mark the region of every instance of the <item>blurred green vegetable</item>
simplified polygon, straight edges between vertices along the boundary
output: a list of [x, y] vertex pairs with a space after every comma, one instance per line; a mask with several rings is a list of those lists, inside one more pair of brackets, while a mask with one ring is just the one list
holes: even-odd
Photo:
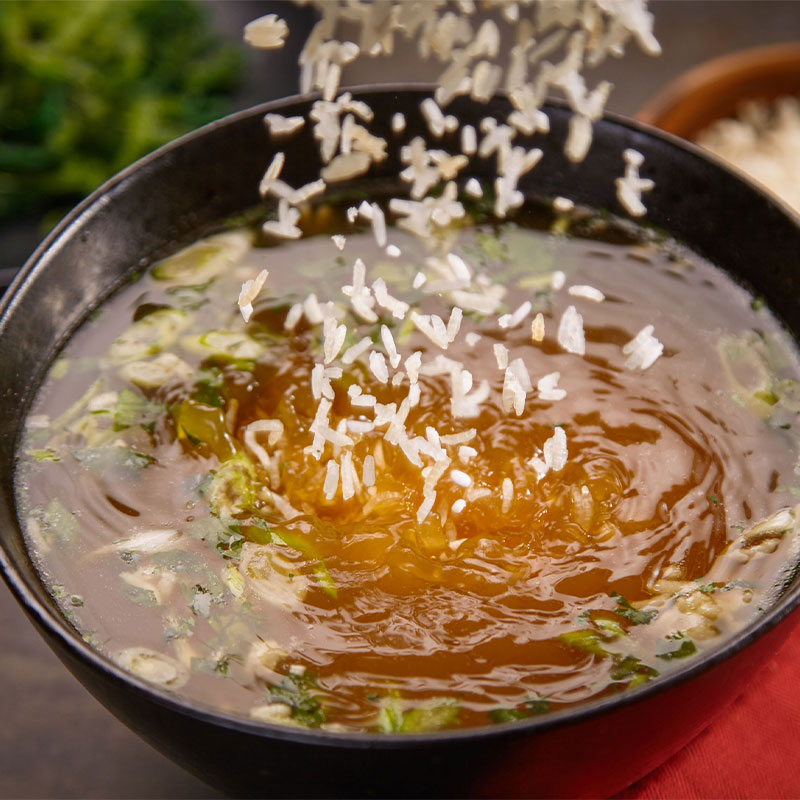
[[68, 203], [88, 193], [115, 172], [170, 139], [226, 113], [230, 109], [226, 96], [237, 85], [243, 63], [243, 51], [211, 31], [201, 6], [185, 0], [91, 0], [4, 0], [0, 5], [0, 218]]

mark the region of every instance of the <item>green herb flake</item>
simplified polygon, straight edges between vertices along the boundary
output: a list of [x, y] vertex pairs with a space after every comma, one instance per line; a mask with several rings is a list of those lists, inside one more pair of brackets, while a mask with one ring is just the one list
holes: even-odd
[[316, 688], [316, 681], [313, 673], [307, 671], [301, 675], [288, 674], [277, 684], [270, 685], [269, 692], [271, 701], [285, 703], [291, 708], [291, 718], [308, 727], [318, 727], [326, 721], [326, 716], [320, 700], [313, 693]]
[[27, 455], [39, 462], [57, 462], [61, 460], [61, 456], [55, 450], [48, 448], [44, 449], [34, 449], [25, 451]]
[[192, 635], [193, 630], [195, 623], [194, 617], [180, 617], [170, 616], [165, 620], [164, 635], [164, 640], [168, 643], [177, 639], [187, 638]]
[[190, 606], [194, 614], [201, 617], [208, 618], [210, 614], [213, 597], [209, 591], [201, 585], [197, 583], [192, 590], [193, 595]]
[[559, 635], [557, 638], [570, 647], [588, 652], [601, 657], [606, 657], [611, 654], [601, 646], [605, 641], [605, 637], [598, 631], [590, 629], [581, 629], [583, 630], [570, 631]]
[[209, 675], [213, 677], [229, 678], [229, 662], [227, 658], [218, 659], [207, 659], [199, 657], [193, 657], [190, 663], [190, 667], [193, 672], [200, 674]]
[[659, 615], [657, 609], [639, 609], [634, 607], [623, 597], [616, 592], [612, 592], [610, 597], [616, 601], [617, 605], [615, 612], [626, 619], [634, 625], [648, 624]]
[[100, 477], [105, 477], [110, 473], [114, 473], [121, 477], [138, 477], [140, 471], [155, 462], [155, 458], [147, 454], [143, 454], [125, 446], [109, 446], [105, 447], [89, 448], [72, 451], [73, 457]]
[[719, 588], [719, 584], [711, 582], [713, 583], [702, 584], [697, 586], [695, 590], [706, 594], [711, 594], [715, 592]]
[[157, 420], [165, 411], [164, 406], [158, 403], [151, 402], [130, 389], [125, 388], [120, 393], [113, 411], [113, 428], [117, 431], [136, 426], [141, 426], [148, 430], [152, 431]]
[[430, 732], [440, 730], [453, 724], [457, 719], [460, 708], [458, 701], [453, 698], [437, 698], [425, 702], [416, 707], [404, 712], [399, 731], [403, 733], [409, 733]]
[[626, 635], [626, 632], [618, 622], [602, 617], [593, 617], [592, 619], [595, 625], [601, 630], [615, 637]]
[[541, 698], [536, 698], [534, 699], [526, 700], [523, 705], [531, 715], [537, 715], [551, 712], [551, 707], [550, 703], [548, 700]]
[[121, 585], [121, 590], [123, 595], [132, 602], [138, 605], [146, 607], [154, 607], [159, 605], [158, 598], [154, 591], [135, 586], [123, 581]]
[[191, 395], [191, 399], [199, 403], [218, 408], [223, 408], [223, 401], [225, 385], [221, 369], [214, 367], [199, 371], [194, 378], [194, 390]]
[[681, 643], [677, 648], [663, 653], [657, 653], [656, 657], [666, 660], [681, 659], [695, 654], [697, 650], [695, 643], [683, 634], [671, 634], [666, 638], [675, 640], [678, 639]]
[[498, 235], [491, 233], [478, 231], [475, 235], [475, 239], [478, 246], [482, 252], [489, 261], [506, 261], [508, 258], [508, 248]]
[[641, 663], [640, 659], [631, 655], [615, 657], [615, 663], [610, 672], [610, 676], [613, 681], [620, 682], [628, 682], [629, 688], [637, 686], [659, 675], [658, 671], [648, 665]]
[[487, 715], [490, 721], [497, 724], [502, 723], [506, 723], [520, 720], [528, 718], [528, 714], [524, 711], [520, 709], [512, 708], [499, 707], [490, 711]]
[[179, 549], [164, 551], [151, 554], [150, 558], [152, 565], [160, 570], [164, 570], [189, 575], [203, 574], [206, 569], [205, 560], [201, 554]]
[[72, 545], [77, 541], [80, 535], [80, 526], [76, 516], [65, 507], [59, 499], [55, 498], [48, 503], [44, 510], [42, 518], [43, 533], [48, 541], [66, 545]]

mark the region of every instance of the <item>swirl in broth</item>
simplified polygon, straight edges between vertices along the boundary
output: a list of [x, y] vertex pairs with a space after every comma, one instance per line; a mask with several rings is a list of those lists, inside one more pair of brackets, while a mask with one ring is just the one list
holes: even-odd
[[[366, 323], [346, 312], [347, 338], [333, 367], [330, 427], [344, 434], [342, 419], [358, 420], [351, 447], [326, 445], [319, 461], [308, 451], [320, 400], [312, 395], [312, 369], [323, 360], [323, 333], [309, 309], [293, 331], [284, 330], [290, 307], [309, 293], [348, 309], [340, 287], [349, 283], [357, 255], [367, 264], [368, 283], [381, 276], [393, 296], [447, 321], [453, 305], [446, 296], [411, 287], [427, 256], [417, 239], [391, 228], [400, 257], [388, 259], [369, 231], [343, 226], [344, 209], [324, 205], [305, 214], [306, 238], [276, 247], [251, 247], [248, 231], [229, 231], [166, 261], [116, 296], [74, 336], [44, 382], [33, 409], [18, 475], [19, 502], [28, 521], [29, 542], [44, 579], [77, 629], [102, 652], [149, 680], [211, 707], [270, 721], [347, 730], [416, 731], [514, 720], [588, 700], [654, 679], [741, 628], [773, 600], [798, 556], [795, 526], [797, 356], [774, 319], [723, 273], [673, 241], [582, 209], [569, 216], [527, 207], [512, 222], [466, 226], [454, 251], [506, 292], [498, 315], [531, 300], [531, 313], [517, 327], [501, 328], [495, 315], [466, 314], [446, 355], [490, 387], [473, 418], [453, 418], [451, 378], [427, 368], [442, 351], [414, 326], [381, 309], [379, 323]], [[354, 405], [350, 386], [398, 408], [409, 392], [409, 381], [380, 383], [368, 366], [367, 353], [345, 365], [340, 354], [366, 335], [382, 353], [379, 324], [389, 326], [402, 359], [421, 350], [420, 398], [402, 423], [405, 430], [438, 442], [450, 456], [429, 514], [421, 515], [424, 475], [438, 463], [422, 453], [420, 468], [392, 440], [389, 421], [369, 431], [375, 407]], [[564, 398], [545, 400], [533, 389], [520, 415], [504, 410], [496, 344], [523, 361], [533, 381], [557, 371]], [[625, 368], [624, 345], [651, 323], [664, 353], [646, 370]], [[567, 353], [557, 340], [558, 322], [571, 304], [584, 316], [586, 354]], [[240, 283], [266, 266], [271, 274], [247, 325], [233, 302]], [[566, 435], [568, 458], [562, 469], [533, 467], [559, 427]], [[602, 303], [568, 290], [586, 284], [603, 292]], [[532, 340], [531, 319], [543, 313], [545, 339]], [[334, 457], [340, 474], [331, 500], [327, 463]], [[341, 254], [326, 235], [348, 227]], [[344, 490], [348, 458], [354, 466], [354, 486]], [[552, 289], [555, 271], [566, 274], [565, 288]], [[363, 468], [369, 455], [374, 463], [374, 486]]]

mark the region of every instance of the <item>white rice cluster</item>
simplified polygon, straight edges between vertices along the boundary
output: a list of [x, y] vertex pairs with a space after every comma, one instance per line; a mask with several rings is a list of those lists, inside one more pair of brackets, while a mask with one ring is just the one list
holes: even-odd
[[[652, 32], [653, 19], [643, 0], [587, 0], [580, 2], [491, 0], [478, 4], [471, 0], [410, 2], [399, 0], [377, 3], [361, 3], [318, 0], [313, 4], [322, 15], [301, 52], [301, 91], [322, 90], [325, 100], [333, 100], [337, 92], [343, 66], [360, 56], [392, 55], [397, 34], [416, 41], [419, 58], [433, 58], [445, 65], [438, 79], [434, 105], [428, 104], [423, 111], [433, 134], [439, 136], [458, 123], [442, 111], [455, 97], [467, 95], [477, 102], [485, 102], [500, 88], [507, 90], [514, 106], [508, 124], [526, 135], [549, 129], [549, 121], [541, 106], [549, 92], [563, 94], [574, 114], [564, 151], [574, 160], [581, 161], [591, 145], [591, 123], [600, 117], [612, 86], [607, 81], [589, 89], [581, 73], [584, 67], [593, 68], [609, 57], [622, 57], [631, 38], [649, 55], [659, 55], [660, 47]], [[505, 67], [498, 65], [502, 28], [507, 28], [511, 45]], [[355, 26], [356, 41], [337, 41], [336, 32], [340, 22]], [[478, 20], [475, 16], [479, 6], [490, 11], [489, 19]]]
[[[300, 56], [302, 90], [320, 89], [323, 98], [313, 103], [308, 117], [323, 165], [319, 179], [295, 188], [281, 178], [286, 156], [277, 152], [260, 183], [261, 195], [277, 200], [277, 218], [264, 223], [264, 232], [276, 238], [298, 239], [301, 207], [332, 183], [358, 177], [386, 158], [387, 141], [368, 130], [374, 115], [368, 105], [339, 90], [343, 68], [359, 56], [392, 53], [396, 34], [416, 38], [421, 58], [433, 56], [445, 64], [435, 96], [421, 102], [420, 113], [433, 139], [458, 134], [462, 153], [431, 147], [420, 136], [400, 145], [401, 177], [409, 186], [408, 198], [393, 198], [387, 206], [401, 228], [424, 241], [430, 253], [411, 283], [415, 291], [444, 300], [451, 312], [443, 317], [392, 295], [382, 277], [370, 281], [367, 265], [358, 257], [353, 262], [351, 283], [342, 287], [343, 299], [321, 303], [313, 292], [289, 309], [284, 326], [290, 332], [303, 320], [321, 333], [322, 353], [309, 375], [311, 393], [317, 404], [305, 453], [325, 466], [321, 492], [325, 502], [366, 502], [387, 462], [384, 448], [393, 448], [418, 470], [423, 485], [416, 517], [420, 525], [433, 512], [461, 514], [469, 504], [494, 492], [478, 484], [468, 470], [481, 451], [476, 429], [464, 425], [497, 399], [507, 415], [522, 416], [530, 397], [555, 404], [566, 397], [558, 371], [532, 378], [523, 357], [514, 357], [505, 344], [494, 342], [492, 351], [503, 380], [498, 399], [487, 379], [476, 383], [463, 363], [444, 354], [455, 343], [488, 348], [479, 332], [461, 330], [465, 312], [480, 314], [501, 333], [526, 325], [535, 309], [530, 299], [504, 312], [505, 289], [453, 251], [465, 210], [459, 199], [459, 185], [472, 198], [484, 195], [479, 181], [465, 174], [472, 156], [496, 159], [495, 214], [501, 218], [525, 201], [518, 182], [540, 161], [543, 152], [516, 144], [517, 136], [549, 131], [549, 119], [540, 106], [553, 88], [564, 94], [573, 112], [564, 152], [579, 162], [590, 148], [592, 122], [600, 117], [611, 86], [604, 82], [590, 90], [581, 75], [581, 68], [598, 64], [608, 55], [620, 56], [632, 36], [647, 53], [659, 52], [643, 0], [587, 0], [583, 3], [488, 1], [498, 19], [475, 20], [472, 0], [411, 2], [354, 3], [331, 0], [315, 3], [321, 15]], [[416, 431], [408, 420], [428, 381], [446, 381], [450, 387], [449, 427], [457, 431], [443, 436], [434, 426]], [[447, 105], [460, 94], [485, 103], [501, 86], [509, 92], [513, 109], [505, 121], [486, 116], [475, 129], [447, 113]], [[566, 467], [568, 451], [565, 429], [557, 426], [526, 461], [537, 481]], [[277, 472], [274, 450], [284, 438], [283, 425], [274, 419], [249, 424], [244, 441], [270, 475]], [[351, 225], [370, 224], [377, 246], [393, 258], [401, 250], [389, 243], [384, 208], [366, 201], [346, 212]], [[642, 155], [628, 149], [625, 176], [617, 181], [621, 201], [632, 214], [640, 213], [641, 196], [653, 183], [639, 177]], [[379, 385], [393, 387], [398, 400], [386, 404], [354, 383], [340, 399], [333, 384], [358, 361]], [[629, 369], [647, 369], [664, 350], [649, 325], [622, 349]], [[571, 304], [560, 318], [556, 341], [564, 351], [582, 356], [587, 352], [582, 316]], [[248, 25], [246, 40], [259, 47], [279, 46], [285, 36], [283, 22], [271, 15]], [[433, 345], [426, 358], [421, 351], [403, 352], [386, 322], [387, 315], [411, 325]], [[263, 119], [272, 137], [288, 139], [302, 129], [307, 120], [270, 113]], [[243, 286], [239, 304], [246, 322], [267, 276], [265, 272]], [[502, 514], [510, 513], [520, 478], [516, 475], [501, 480]], [[505, 69], [497, 64], [502, 25], [511, 26], [513, 43]], [[589, 285], [571, 285], [567, 293], [584, 301], [604, 302], [604, 293]], [[437, 502], [440, 481], [446, 479], [465, 494], [451, 503]], [[545, 340], [544, 315], [538, 311], [529, 324], [532, 343]], [[355, 24], [357, 41], [338, 41], [336, 32], [339, 22]], [[391, 118], [391, 132], [398, 137], [406, 130], [406, 118], [398, 112]], [[353, 450], [366, 436], [370, 451], [357, 465]], [[563, 289], [567, 277], [558, 270], [551, 277], [552, 291]], [[333, 409], [348, 401], [351, 412], [336, 419]], [[339, 233], [331, 241], [343, 253], [347, 238]], [[570, 200], [558, 198], [556, 211], [570, 211]], [[273, 497], [288, 513], [296, 513], [283, 498]], [[434, 187], [443, 187], [438, 197], [429, 196]], [[348, 328], [347, 311], [356, 319]]]
[[725, 119], [715, 122], [698, 137], [697, 142], [744, 171], [780, 196], [800, 213], [800, 98], [787, 96], [779, 98], [770, 104], [763, 101], [752, 101], [743, 105], [736, 119]]

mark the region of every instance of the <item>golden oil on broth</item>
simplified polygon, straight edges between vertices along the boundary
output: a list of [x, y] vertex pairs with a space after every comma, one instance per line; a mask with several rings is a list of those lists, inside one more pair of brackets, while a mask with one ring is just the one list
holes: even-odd
[[[450, 415], [453, 387], [447, 371], [426, 369], [442, 352], [418, 329], [384, 311], [372, 325], [348, 315], [343, 352], [366, 334], [382, 350], [379, 324], [389, 325], [401, 357], [421, 351], [420, 402], [409, 409], [403, 428], [434, 441], [475, 429], [474, 437], [445, 446], [452, 459], [438, 481], [432, 510], [420, 519], [424, 473], [388, 437], [386, 425], [354, 434], [340, 420], [372, 421], [375, 409], [353, 404], [352, 385], [382, 404], [400, 406], [410, 384], [382, 383], [361, 356], [332, 379], [331, 428], [349, 432], [353, 447], [327, 446], [319, 462], [308, 452], [318, 403], [310, 376], [324, 354], [322, 327], [303, 318], [287, 333], [286, 315], [313, 290], [320, 302], [340, 302], [357, 256], [365, 260], [369, 283], [381, 276], [394, 297], [446, 320], [453, 304], [411, 284], [428, 255], [416, 239], [391, 228], [400, 258], [388, 258], [369, 232], [343, 227], [344, 207], [320, 205], [301, 221], [308, 238], [274, 247], [249, 248], [247, 232], [231, 232], [188, 257], [168, 260], [111, 300], [101, 314], [73, 337], [45, 383], [34, 408], [19, 485], [33, 549], [46, 580], [76, 625], [98, 648], [135, 671], [200, 703], [270, 721], [361, 730], [409, 731], [519, 719], [638, 685], [692, 657], [744, 625], [768, 603], [797, 553], [791, 498], [798, 444], [791, 426], [796, 354], [773, 318], [721, 272], [674, 242], [582, 209], [569, 216], [531, 206], [510, 222], [464, 228], [455, 252], [506, 290], [502, 312], [532, 301], [530, 315], [516, 328], [500, 328], [496, 315], [466, 314], [445, 355], [470, 372], [472, 387], [490, 386], [473, 419]], [[524, 362], [533, 382], [557, 371], [565, 397], [548, 401], [532, 390], [519, 417], [504, 410], [496, 344]], [[624, 345], [651, 323], [665, 352], [646, 370], [625, 368]], [[570, 305], [583, 314], [587, 354], [567, 353], [557, 340], [558, 322]], [[266, 266], [271, 275], [246, 326], [233, 302], [241, 283]], [[532, 461], [560, 428], [569, 452], [564, 468], [538, 475]], [[325, 488], [327, 463], [347, 451], [354, 466], [353, 498], [345, 500], [343, 473], [332, 498]], [[603, 292], [602, 303], [569, 292], [586, 284]], [[531, 318], [543, 313], [545, 340], [532, 341]], [[282, 425], [250, 435], [249, 424], [276, 419]], [[130, 336], [133, 320], [150, 320], [149, 333]], [[215, 248], [233, 255], [215, 276]], [[338, 229], [348, 234], [341, 253], [329, 239]], [[373, 487], [363, 469], [368, 455], [375, 462]], [[152, 363], [165, 355], [164, 374], [153, 377]], [[557, 270], [566, 274], [565, 288], [551, 289]]]

